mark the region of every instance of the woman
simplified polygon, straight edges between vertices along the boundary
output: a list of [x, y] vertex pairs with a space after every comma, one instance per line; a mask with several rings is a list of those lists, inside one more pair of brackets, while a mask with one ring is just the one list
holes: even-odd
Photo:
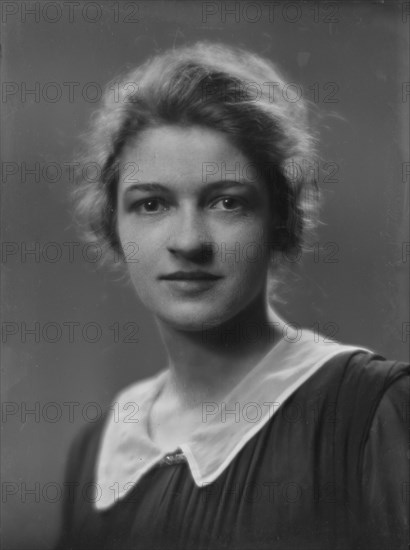
[[[72, 448], [67, 469], [68, 492], [64, 507], [64, 523], [59, 548], [86, 549], [174, 549], [405, 548], [406, 540], [408, 482], [404, 409], [410, 367], [382, 358], [368, 350], [321, 339], [309, 331], [292, 329], [273, 311], [270, 298], [283, 256], [301, 249], [315, 212], [316, 188], [303, 161], [313, 159], [314, 140], [307, 129], [305, 104], [286, 100], [282, 80], [271, 63], [242, 50], [200, 43], [155, 57], [125, 77], [114, 95], [110, 87], [89, 139], [92, 146], [86, 161], [98, 162], [102, 169], [99, 183], [83, 181], [78, 191], [79, 209], [86, 218], [93, 238], [122, 257], [138, 296], [154, 316], [168, 355], [168, 366], [158, 374], [122, 390], [101, 422], [79, 435]], [[292, 162], [299, 167], [297, 179], [286, 169]]]

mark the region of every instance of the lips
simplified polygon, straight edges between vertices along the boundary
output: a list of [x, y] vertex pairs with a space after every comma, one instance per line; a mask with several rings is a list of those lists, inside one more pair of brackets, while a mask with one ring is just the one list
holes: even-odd
[[199, 281], [206, 280], [210, 281], [219, 279], [222, 277], [217, 275], [203, 271], [179, 271], [165, 275], [160, 276], [159, 279], [181, 281]]

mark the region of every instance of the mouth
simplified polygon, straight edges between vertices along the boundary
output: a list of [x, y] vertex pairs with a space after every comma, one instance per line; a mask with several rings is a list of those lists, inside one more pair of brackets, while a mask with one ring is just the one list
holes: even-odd
[[176, 272], [165, 275], [160, 276], [159, 279], [163, 280], [178, 281], [213, 281], [217, 280], [222, 277], [214, 274], [202, 271], [193, 271], [189, 272], [185, 271], [178, 271]]

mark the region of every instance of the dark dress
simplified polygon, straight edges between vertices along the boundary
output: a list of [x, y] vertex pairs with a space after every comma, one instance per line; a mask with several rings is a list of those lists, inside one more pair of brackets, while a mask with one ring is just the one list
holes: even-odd
[[67, 490], [63, 511], [63, 526], [58, 550], [86, 550], [223, 549], [251, 550], [310, 549], [406, 549], [409, 541], [409, 366], [363, 351], [341, 353], [330, 360], [298, 388], [281, 406], [281, 414], [276, 414], [251, 438], [217, 479], [206, 487], [199, 487], [194, 483], [188, 464], [183, 460], [160, 461], [149, 470], [124, 497], [106, 510], [97, 511], [87, 489], [95, 482], [95, 467], [104, 420], [90, 426], [75, 440], [70, 453], [66, 475]]

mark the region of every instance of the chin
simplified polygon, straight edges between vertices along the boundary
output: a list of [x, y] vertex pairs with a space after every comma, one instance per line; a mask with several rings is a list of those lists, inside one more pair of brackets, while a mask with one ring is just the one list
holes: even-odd
[[171, 308], [166, 312], [162, 311], [157, 311], [154, 313], [160, 321], [178, 330], [193, 332], [198, 332], [217, 327], [232, 317], [226, 310], [224, 312], [219, 308], [212, 307], [212, 305], [205, 307], [201, 304], [179, 305], [179, 307]]

